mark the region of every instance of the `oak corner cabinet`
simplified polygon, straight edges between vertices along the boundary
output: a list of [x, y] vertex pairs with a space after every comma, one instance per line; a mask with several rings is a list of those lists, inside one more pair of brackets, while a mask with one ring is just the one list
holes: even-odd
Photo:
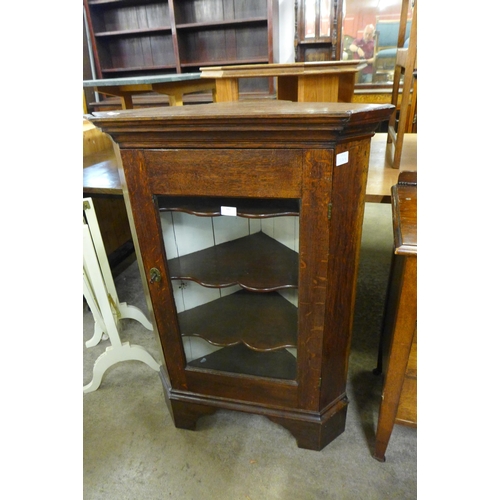
[[96, 113], [92, 122], [112, 137], [121, 153], [120, 175], [150, 312], [163, 353], [161, 377], [167, 403], [176, 428], [195, 429], [197, 419], [221, 408], [263, 415], [291, 431], [299, 447], [319, 451], [344, 431], [348, 403], [346, 383], [354, 305], [356, 280], [371, 137], [379, 123], [388, 119], [393, 106], [343, 103], [301, 103], [282, 101], [244, 101], [180, 107]]

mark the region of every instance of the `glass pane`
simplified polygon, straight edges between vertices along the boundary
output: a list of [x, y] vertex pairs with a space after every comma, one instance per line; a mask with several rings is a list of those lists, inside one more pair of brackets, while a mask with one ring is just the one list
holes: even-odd
[[321, 0], [320, 5], [320, 37], [330, 37], [330, 28], [331, 0]]
[[[359, 74], [357, 83], [383, 85], [392, 86], [395, 66], [399, 27], [402, 5], [402, 0], [381, 0], [372, 4], [353, 0], [344, 0], [343, 7], [342, 31], [343, 35], [342, 46], [342, 59], [347, 60], [360, 58], [356, 48], [361, 44], [362, 50], [367, 44], [372, 43], [372, 48], [364, 51], [369, 62], [367, 67]], [[405, 40], [408, 39], [412, 21], [413, 8], [410, 0], [408, 6], [408, 11], [406, 15]], [[373, 32], [374, 36], [370, 37], [368, 32]]]
[[316, 38], [316, 31], [315, 27], [316, 23], [316, 0], [305, 0], [305, 5], [304, 9], [305, 9], [304, 15], [305, 21], [305, 38]]
[[299, 201], [231, 198], [159, 197], [158, 201], [165, 249], [187, 364], [187, 368], [205, 369], [281, 379], [295, 379], [297, 370], [298, 299]]

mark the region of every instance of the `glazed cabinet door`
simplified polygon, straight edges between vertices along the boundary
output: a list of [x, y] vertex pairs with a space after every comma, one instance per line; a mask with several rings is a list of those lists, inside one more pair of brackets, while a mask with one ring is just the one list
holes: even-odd
[[[129, 193], [132, 205], [141, 208], [133, 213], [158, 331], [160, 336], [172, 390], [184, 391], [288, 407], [317, 407], [317, 397], [309, 394], [311, 385], [317, 389], [320, 370], [321, 335], [326, 291], [325, 256], [318, 255], [328, 251], [328, 229], [327, 212], [331, 187], [332, 153], [323, 151], [238, 149], [198, 150], [170, 150], [122, 151], [124, 166], [129, 184], [142, 187]], [[317, 221], [317, 209], [324, 205], [322, 226]], [[323, 280], [313, 288], [310, 283]], [[310, 383], [311, 373], [317, 377]]]

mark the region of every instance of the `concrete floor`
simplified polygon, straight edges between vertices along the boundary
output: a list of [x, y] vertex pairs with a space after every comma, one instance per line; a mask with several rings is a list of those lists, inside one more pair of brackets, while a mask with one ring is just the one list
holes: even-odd
[[[171, 499], [182, 500], [316, 500], [328, 499], [400, 500], [417, 498], [417, 430], [396, 425], [386, 454], [387, 462], [381, 463], [372, 458], [382, 381], [371, 373], [377, 361], [378, 340], [392, 248], [392, 229], [390, 205], [368, 203], [366, 207], [358, 283], [357, 300], [347, 393], [350, 401], [345, 432], [320, 452], [299, 449], [293, 437], [287, 430], [263, 417], [222, 410], [199, 420], [196, 431], [176, 429], [168, 412], [158, 374], [141, 362], [124, 362], [109, 368], [99, 389], [83, 396], [83, 483], [85, 500]], [[115, 279], [120, 301], [135, 305], [146, 311], [145, 302], [137, 266], [135, 262]], [[123, 320], [122, 340], [144, 346], [157, 360], [159, 351], [153, 334], [133, 320]], [[83, 347], [83, 384], [90, 382], [94, 361], [110, 343], [105, 341], [90, 349]], [[91, 312], [83, 311], [83, 343], [93, 335], [93, 320]]]

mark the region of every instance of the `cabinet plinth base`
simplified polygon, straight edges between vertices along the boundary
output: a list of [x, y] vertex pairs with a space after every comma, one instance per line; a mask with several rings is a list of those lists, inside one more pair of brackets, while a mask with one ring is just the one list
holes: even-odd
[[320, 451], [342, 433], [345, 429], [346, 416], [348, 403], [347, 397], [342, 398], [328, 407], [323, 413], [309, 412], [292, 409], [276, 409], [240, 402], [210, 398], [210, 396], [180, 393], [172, 391], [165, 368], [161, 367], [160, 374], [166, 402], [176, 428], [191, 430], [195, 430], [197, 421], [200, 417], [212, 414], [221, 409], [250, 413], [264, 416], [285, 428], [295, 437], [298, 447], [315, 451]]

